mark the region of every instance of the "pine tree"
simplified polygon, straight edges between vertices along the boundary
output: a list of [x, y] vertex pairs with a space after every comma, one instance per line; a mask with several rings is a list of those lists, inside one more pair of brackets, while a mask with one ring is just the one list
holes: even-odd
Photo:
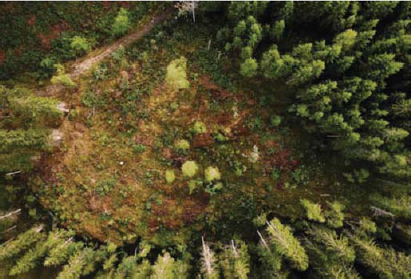
[[61, 279], [65, 279], [80, 278], [82, 274], [83, 276], [84, 268], [88, 265], [92, 263], [88, 262], [92, 259], [92, 257], [95, 252], [92, 248], [88, 247], [78, 251], [70, 257], [68, 262], [69, 263], [64, 266], [62, 271], [58, 274], [57, 278]]
[[202, 239], [201, 264], [201, 272], [205, 278], [219, 278], [219, 273], [218, 266], [216, 262], [217, 260], [214, 252], [204, 240], [204, 236]]
[[18, 235], [16, 239], [9, 241], [5, 243], [0, 246], [0, 261], [11, 258], [28, 249], [35, 243], [45, 238], [45, 235], [43, 231], [44, 227], [43, 225], [36, 225], [30, 229]]
[[344, 206], [340, 203], [337, 201], [332, 202], [334, 203], [328, 203], [330, 209], [325, 213], [326, 217], [327, 223], [331, 228], [339, 228], [343, 226], [344, 217], [344, 213], [342, 212], [344, 208]]
[[275, 249], [274, 245], [263, 237], [261, 233], [257, 229], [257, 232], [260, 238], [259, 244], [257, 247], [257, 251], [259, 259], [262, 264], [261, 268], [263, 277], [266, 278], [288, 278], [288, 273], [282, 270], [282, 260], [281, 256]]
[[188, 265], [180, 260], [176, 260], [172, 257], [171, 257], [169, 253], [164, 253], [163, 255], [158, 257], [156, 263], [152, 266], [153, 272], [151, 278], [155, 279], [170, 278], [176, 278], [174, 279], [183, 278], [187, 278], [188, 274], [187, 275]]
[[307, 218], [310, 220], [317, 221], [321, 223], [325, 222], [325, 219], [322, 212], [320, 204], [316, 204], [309, 201], [305, 199], [300, 200], [301, 203], [305, 209], [307, 214]]
[[304, 249], [301, 245], [299, 241], [293, 236], [289, 227], [284, 225], [275, 217], [271, 222], [267, 222], [267, 227], [266, 231], [270, 237], [269, 241], [275, 248], [277, 252], [283, 256], [292, 263], [293, 266], [299, 270], [303, 271], [308, 268], [308, 258]]
[[392, 248], [383, 249], [378, 247], [372, 239], [362, 239], [355, 236], [351, 238], [356, 246], [358, 259], [361, 263], [370, 269], [373, 273], [382, 277], [389, 278], [406, 278], [411, 275], [410, 256], [406, 256], [404, 253], [396, 252]]
[[349, 239], [343, 236], [338, 236], [334, 230], [327, 229], [318, 227], [311, 227], [308, 232], [312, 239], [323, 246], [328, 253], [331, 260], [335, 260], [343, 262], [348, 264], [354, 262], [355, 256], [355, 252], [353, 248], [349, 246]]
[[47, 250], [46, 245], [44, 241], [40, 241], [42, 242], [36, 242], [38, 243], [21, 257], [11, 269], [9, 273], [10, 276], [14, 276], [23, 273], [27, 272], [32, 269], [36, 267], [40, 260], [45, 254]]
[[248, 278], [247, 275], [250, 271], [249, 266], [249, 256], [245, 242], [241, 241], [234, 242], [234, 240], [232, 240], [230, 245], [224, 246], [220, 261], [224, 276], [224, 278]]
[[24, 273], [32, 269], [45, 257], [46, 253], [59, 244], [67, 238], [74, 235], [73, 231], [60, 230], [56, 230], [48, 233], [47, 239], [37, 242], [36, 246], [31, 249], [20, 258], [10, 271], [10, 275], [15, 275], [19, 274]]

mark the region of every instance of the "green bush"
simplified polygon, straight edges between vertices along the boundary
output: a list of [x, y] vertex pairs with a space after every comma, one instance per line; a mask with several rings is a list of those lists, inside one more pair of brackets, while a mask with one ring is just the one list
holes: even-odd
[[75, 36], [71, 39], [71, 43], [70, 46], [76, 55], [82, 55], [87, 53], [91, 50], [91, 46], [89, 42], [88, 42], [86, 38], [79, 36]]
[[177, 90], [181, 89], [188, 88], [190, 84], [187, 78], [186, 68], [187, 60], [186, 58], [182, 56], [178, 59], [176, 59], [170, 62], [170, 63], [167, 67], [166, 82], [172, 90]]
[[172, 184], [170, 183], [174, 182], [175, 178], [174, 170], [166, 170], [165, 176], [167, 183]]
[[221, 179], [221, 175], [219, 171], [218, 167], [214, 167], [210, 166], [211, 167], [206, 168], [205, 173], [205, 177], [206, 181], [210, 182], [215, 180], [219, 180]]
[[202, 122], [200, 121], [196, 121], [193, 126], [192, 130], [195, 134], [206, 133], [207, 131], [206, 125]]
[[198, 166], [196, 162], [194, 161], [186, 161], [182, 166], [182, 171], [184, 176], [189, 177], [194, 177], [198, 170]]
[[175, 145], [177, 149], [184, 150], [188, 150], [190, 147], [190, 143], [186, 140], [182, 139], [182, 140], [177, 141]]
[[56, 64], [55, 66], [57, 73], [57, 75], [53, 76], [51, 80], [51, 83], [54, 84], [60, 84], [62, 85], [70, 88], [77, 87], [77, 84], [73, 82], [70, 76], [70, 75], [65, 73], [64, 66], [60, 64]]
[[270, 121], [270, 124], [274, 127], [276, 127], [280, 125], [281, 124], [281, 120], [282, 120], [280, 116], [273, 116]]
[[129, 15], [128, 11], [123, 8], [121, 8], [118, 13], [112, 26], [112, 32], [113, 32], [115, 36], [119, 36], [123, 35], [128, 32], [130, 25], [129, 18], [128, 14]]
[[316, 204], [309, 201], [305, 199], [303, 199], [300, 201], [306, 211], [307, 217], [310, 220], [317, 221], [321, 223], [325, 222], [325, 219], [322, 213], [320, 204]]

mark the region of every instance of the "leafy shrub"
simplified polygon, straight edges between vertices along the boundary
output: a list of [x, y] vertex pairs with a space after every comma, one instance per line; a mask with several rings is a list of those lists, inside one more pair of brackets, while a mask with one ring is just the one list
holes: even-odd
[[321, 211], [321, 207], [320, 204], [315, 204], [305, 199], [303, 199], [300, 201], [303, 206], [305, 209], [307, 214], [307, 218], [310, 220], [317, 221], [322, 223], [325, 222], [325, 219]]
[[190, 147], [190, 143], [186, 140], [183, 139], [176, 142], [176, 148], [182, 150], [188, 150]]
[[257, 74], [258, 64], [256, 60], [252, 58], [248, 58], [250, 59], [246, 59], [241, 65], [241, 67], [240, 71], [243, 76], [248, 77], [252, 77], [256, 75]]
[[326, 212], [327, 223], [330, 227], [335, 228], [339, 228], [343, 226], [344, 214], [342, 211], [344, 209], [344, 205], [343, 205], [337, 201], [330, 203], [329, 202], [330, 210]]
[[194, 161], [187, 161], [182, 165], [182, 169], [183, 175], [188, 177], [192, 177], [196, 174], [198, 170], [198, 166], [196, 162]]
[[275, 180], [278, 180], [279, 179], [281, 175], [281, 171], [279, 169], [275, 168], [273, 168], [271, 172], [271, 178]]
[[71, 39], [71, 43], [70, 45], [71, 49], [75, 52], [76, 55], [82, 55], [88, 53], [91, 49], [90, 43], [88, 42], [86, 38], [79, 36], [75, 36]]
[[73, 87], [77, 87], [77, 84], [73, 82], [69, 75], [65, 73], [64, 66], [60, 64], [56, 64], [55, 66], [57, 73], [57, 75], [53, 76], [51, 80], [51, 83], [54, 84], [60, 84], [64, 86], [72, 88]]
[[113, 59], [118, 62], [121, 61], [125, 58], [126, 54], [125, 48], [122, 46], [120, 46], [116, 51], [112, 52], [111, 57]]
[[145, 146], [141, 144], [136, 144], [132, 146], [133, 152], [138, 154], [142, 153], [146, 150], [146, 146]]
[[192, 130], [195, 134], [206, 133], [207, 131], [206, 125], [202, 122], [200, 121], [196, 121], [193, 126]]
[[100, 80], [104, 80], [107, 79], [107, 75], [108, 71], [106, 64], [101, 64], [100, 66], [93, 71], [93, 76], [96, 81]]
[[103, 180], [99, 181], [96, 186], [95, 190], [98, 195], [101, 196], [105, 196], [114, 188], [116, 184], [116, 180], [113, 178], [109, 178], [111, 179]]
[[169, 182], [169, 184], [173, 182], [174, 182], [175, 178], [174, 170], [166, 170], [165, 177], [168, 184]]
[[176, 90], [188, 88], [190, 84], [188, 80], [187, 79], [186, 66], [187, 68], [187, 59], [183, 56], [178, 59], [176, 59], [170, 62], [170, 63], [167, 67], [166, 82], [170, 87], [172, 90]]
[[218, 167], [214, 167], [210, 166], [205, 170], [205, 177], [206, 181], [210, 182], [215, 180], [219, 180], [221, 179], [221, 175], [219, 171]]
[[120, 36], [125, 34], [129, 29], [130, 25], [129, 18], [128, 14], [129, 14], [127, 10], [123, 8], [121, 8], [118, 13], [112, 26], [112, 32], [113, 32], [115, 36]]
[[276, 127], [280, 125], [281, 123], [281, 117], [279, 116], [275, 116], [271, 118], [270, 123], [273, 127]]
[[40, 63], [40, 67], [39, 71], [40, 77], [49, 78], [52, 76], [55, 71], [56, 70], [54, 66], [56, 63], [55, 59], [51, 57], [45, 57]]
[[215, 138], [218, 142], [222, 142], [227, 140], [227, 139], [222, 133], [218, 133], [215, 137]]

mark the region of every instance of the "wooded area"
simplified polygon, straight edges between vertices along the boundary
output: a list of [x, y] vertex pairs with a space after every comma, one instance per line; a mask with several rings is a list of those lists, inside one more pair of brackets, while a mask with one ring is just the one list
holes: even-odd
[[4, 2], [0, 4], [0, 236], [0, 278], [157, 278], [411, 278], [411, 211], [410, 90], [411, 2], [339, 2], [275, 2], [242, 2]]

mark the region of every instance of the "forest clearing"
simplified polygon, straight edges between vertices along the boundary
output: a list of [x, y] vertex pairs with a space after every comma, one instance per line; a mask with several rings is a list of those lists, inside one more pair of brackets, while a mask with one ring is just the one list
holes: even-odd
[[0, 278], [410, 278], [411, 209], [410, 96], [410, 2], [188, 2], [4, 2], [0, 4], [1, 47], [0, 58]]

